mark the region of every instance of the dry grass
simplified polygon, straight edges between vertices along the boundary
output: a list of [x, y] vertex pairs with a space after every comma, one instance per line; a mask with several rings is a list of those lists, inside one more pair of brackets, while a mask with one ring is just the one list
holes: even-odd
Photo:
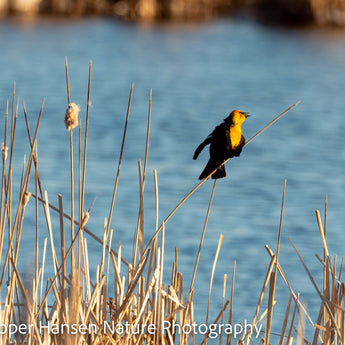
[[[50, 204], [47, 193], [43, 190], [38, 168], [36, 139], [43, 110], [43, 101], [35, 131], [32, 137], [24, 103], [23, 107], [30, 147], [30, 155], [24, 164], [20, 183], [12, 180], [13, 152], [17, 124], [18, 104], [13, 87], [12, 112], [9, 116], [9, 101], [7, 103], [2, 150], [2, 174], [0, 208], [0, 247], [1, 267], [0, 290], [1, 296], [0, 325], [0, 344], [171, 344], [208, 343], [211, 332], [207, 332], [202, 337], [186, 332], [176, 332], [173, 327], [164, 327], [168, 322], [183, 326], [195, 323], [193, 296], [198, 293], [194, 283], [216, 184], [214, 181], [190, 286], [186, 289], [186, 283], [178, 268], [178, 250], [176, 250], [169, 281], [163, 276], [165, 253], [165, 225], [174, 213], [206, 180], [201, 182], [188, 193], [160, 226], [158, 222], [158, 190], [157, 175], [155, 171], [156, 228], [146, 247], [144, 241], [143, 202], [150, 130], [152, 96], [150, 95], [144, 169], [139, 165], [140, 204], [131, 258], [123, 258], [121, 244], [114, 246], [111, 225], [133, 92], [131, 87], [118, 166], [108, 218], [105, 222], [103, 237], [99, 239], [86, 225], [91, 214], [92, 204], [85, 213], [84, 201], [88, 128], [91, 81], [91, 67], [90, 63], [84, 143], [82, 147], [81, 131], [79, 126], [78, 167], [78, 187], [74, 182], [74, 153], [73, 128], [69, 126], [71, 158], [71, 213], [65, 211], [61, 194], [57, 206]], [[331, 262], [326, 243], [326, 222], [322, 224], [320, 214], [317, 210], [317, 221], [325, 251], [323, 257], [319, 257], [325, 282], [320, 290], [300, 256], [301, 262], [314, 285], [321, 301], [319, 314], [315, 322], [308, 314], [298, 295], [289, 284], [279, 263], [279, 253], [284, 205], [285, 185], [276, 254], [267, 246], [267, 251], [271, 258], [261, 291], [252, 291], [258, 294], [259, 300], [254, 312], [252, 325], [267, 324], [258, 338], [250, 332], [235, 338], [233, 334], [220, 333], [217, 340], [219, 344], [269, 343], [272, 335], [271, 327], [276, 299], [275, 291], [277, 282], [285, 284], [290, 295], [280, 334], [273, 339], [280, 344], [304, 343], [305, 326], [311, 324], [315, 330], [312, 344], [343, 344], [345, 338], [344, 321], [345, 287], [341, 280], [342, 264], [337, 274], [336, 258]], [[23, 280], [19, 267], [19, 249], [22, 236], [24, 215], [28, 203], [33, 203], [36, 217], [34, 272], [30, 282]], [[229, 300], [227, 296], [227, 275], [224, 275], [221, 307], [215, 320], [209, 320], [210, 310], [216, 304], [211, 301], [211, 292], [216, 264], [223, 239], [221, 234], [210, 274], [209, 295], [204, 324], [233, 323], [233, 309], [235, 278], [235, 262], [230, 283], [231, 290]], [[97, 262], [89, 260], [88, 243], [85, 234], [100, 245], [102, 254]], [[51, 215], [52, 210], [59, 216], [60, 243], [54, 243]], [[37, 216], [42, 207], [46, 223], [47, 235], [43, 243], [39, 243], [40, 223]], [[18, 200], [13, 199], [12, 188], [14, 184], [21, 186]], [[66, 59], [66, 70], [68, 97], [68, 107], [72, 104], [69, 89], [68, 69]], [[46, 264], [49, 255], [54, 267], [47, 273]], [[74, 216], [73, 205], [78, 201], [78, 214]], [[95, 280], [91, 280], [90, 273], [93, 269], [97, 272]], [[292, 106], [270, 123], [265, 129], [286, 113]], [[263, 305], [265, 293], [268, 302], [267, 306]], [[70, 229], [70, 236], [66, 236], [66, 227]], [[41, 326], [51, 325], [50, 330]], [[113, 324], [118, 332], [112, 332]], [[21, 325], [22, 329], [14, 329]]]

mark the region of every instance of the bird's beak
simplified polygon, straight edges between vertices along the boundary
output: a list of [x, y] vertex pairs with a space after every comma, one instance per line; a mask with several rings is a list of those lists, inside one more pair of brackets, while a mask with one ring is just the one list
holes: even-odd
[[247, 118], [251, 116], [250, 114], [249, 116], [249, 112], [245, 112], [244, 115], [245, 113], [245, 118]]

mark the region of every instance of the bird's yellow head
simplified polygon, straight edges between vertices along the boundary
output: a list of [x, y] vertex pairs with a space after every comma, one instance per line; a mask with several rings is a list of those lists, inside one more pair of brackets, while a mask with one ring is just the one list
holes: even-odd
[[233, 110], [230, 114], [226, 119], [224, 119], [225, 122], [229, 122], [234, 125], [242, 125], [242, 124], [246, 119], [246, 118], [250, 116], [248, 112], [244, 112], [240, 110]]

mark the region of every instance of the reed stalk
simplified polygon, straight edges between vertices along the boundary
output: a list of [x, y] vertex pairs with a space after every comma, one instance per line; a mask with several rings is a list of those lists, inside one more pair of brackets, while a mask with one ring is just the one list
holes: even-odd
[[4, 239], [5, 225], [5, 216], [6, 212], [7, 211], [3, 210], [4, 206], [4, 197], [6, 189], [6, 164], [8, 148], [7, 145], [7, 138], [8, 116], [8, 111], [9, 103], [7, 100], [6, 107], [5, 121], [4, 130], [4, 140], [2, 146], [2, 176], [0, 206], [0, 262], [1, 264], [2, 251]]
[[314, 287], [321, 299], [327, 311], [329, 316], [333, 323], [334, 327], [334, 331], [336, 331], [339, 341], [340, 339], [340, 344], [342, 344], [341, 339], [342, 339], [340, 331], [336, 321], [330, 307], [329, 302], [323, 295], [320, 290], [313, 277], [296, 248], [293, 244], [289, 238], [289, 241], [299, 258], [306, 272]]
[[[89, 117], [91, 101], [90, 99], [91, 95], [91, 79], [92, 63], [90, 60], [89, 67], [88, 85], [87, 96], [86, 119], [85, 127], [84, 144], [83, 158], [82, 171], [82, 175], [79, 179], [79, 183], [80, 187], [79, 188], [80, 194], [79, 201], [80, 199], [79, 216], [79, 227], [82, 227], [82, 222], [84, 210], [85, 186], [86, 167], [87, 153], [88, 134], [89, 122]], [[80, 232], [79, 244], [78, 263], [78, 267], [80, 270], [80, 257], [81, 245], [83, 241], [83, 232]], [[80, 150], [80, 155], [79, 162], [81, 159], [81, 143], [79, 144]], [[79, 137], [81, 142], [81, 132]], [[81, 168], [79, 168], [80, 174], [81, 172]]]
[[[236, 261], [234, 261], [233, 268], [232, 279], [231, 288], [230, 305], [229, 310], [228, 323], [231, 324], [232, 324], [233, 316], [233, 310], [234, 292], [235, 277], [236, 265]], [[226, 341], [226, 345], [231, 345], [232, 338], [230, 333], [229, 335], [228, 333]]]
[[[71, 128], [70, 130], [69, 128], [70, 146], [70, 183], [71, 205], [71, 229], [70, 234], [72, 240], [74, 237], [74, 167], [73, 140], [73, 128]], [[68, 107], [70, 107], [72, 103], [71, 104], [70, 90], [69, 77], [67, 57], [65, 57], [66, 82], [67, 88]], [[74, 248], [73, 246], [71, 253], [71, 270], [72, 280], [74, 276], [75, 260], [75, 255]]]
[[[22, 188], [20, 195], [17, 209], [16, 214], [13, 225], [11, 223], [11, 219], [10, 215], [8, 224], [9, 228], [9, 243], [2, 272], [0, 280], [0, 288], [1, 288], [5, 273], [11, 250], [12, 250], [12, 243], [15, 233], [16, 228], [20, 213], [23, 203], [24, 194], [27, 192], [28, 184], [27, 182], [29, 178], [34, 150], [34, 146], [33, 144], [31, 151], [28, 162], [25, 174], [24, 181], [25, 188]], [[9, 172], [9, 179], [11, 180], [12, 161], [14, 141], [15, 121], [13, 129], [13, 134], [11, 140], [11, 154]], [[33, 141], [34, 145], [36, 142], [36, 140], [39, 126], [43, 111], [44, 100], [42, 103], [41, 109], [38, 120]], [[6, 206], [9, 207], [9, 211], [11, 211], [11, 201]]]
[[284, 187], [282, 201], [280, 219], [278, 235], [277, 246], [277, 250], [275, 258], [275, 271], [271, 273], [270, 284], [270, 288], [268, 304], [268, 312], [266, 325], [265, 338], [265, 344], [269, 344], [271, 325], [273, 314], [273, 306], [276, 284], [276, 280], [278, 269], [278, 264], [277, 266], [279, 255], [282, 226], [283, 216], [285, 199], [286, 185], [286, 179], [284, 182]]
[[113, 193], [108, 219], [107, 232], [109, 231], [113, 212], [115, 201], [118, 184], [120, 171], [121, 167], [122, 159], [124, 148], [125, 141], [127, 130], [128, 121], [129, 117], [132, 99], [133, 89], [134, 86], [132, 82], [129, 98], [127, 112], [124, 128], [123, 136], [122, 141], [118, 165], [115, 181]]
[[[209, 311], [210, 305], [211, 293], [214, 275], [215, 269], [219, 254], [223, 239], [223, 235], [221, 234], [219, 239], [216, 253], [212, 268], [211, 276], [210, 281], [208, 297], [207, 309], [206, 316], [205, 324], [207, 325], [208, 323]], [[205, 339], [206, 344], [207, 343], [207, 339]]]
[[196, 273], [200, 257], [201, 249], [202, 247], [205, 234], [208, 220], [214, 195], [215, 188], [216, 186], [216, 181], [218, 180], [215, 180], [213, 186], [207, 211], [203, 229], [201, 237], [198, 251], [195, 264], [193, 273], [190, 286], [190, 293], [191, 293], [194, 286], [195, 276], [196, 278]]
[[287, 326], [290, 310], [292, 299], [293, 297], [291, 293], [290, 294], [290, 295], [286, 310], [284, 319], [282, 327], [281, 335], [280, 338], [279, 345], [283, 345], [284, 344], [285, 334]]

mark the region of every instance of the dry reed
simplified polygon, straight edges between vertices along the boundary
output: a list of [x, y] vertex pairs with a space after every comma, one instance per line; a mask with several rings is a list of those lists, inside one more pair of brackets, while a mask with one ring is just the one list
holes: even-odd
[[[165, 225], [176, 211], [206, 180], [202, 181], [188, 193], [159, 226], [158, 219], [158, 173], [154, 170], [156, 210], [156, 225], [152, 236], [144, 248], [144, 190], [148, 153], [151, 117], [152, 93], [150, 94], [144, 166], [143, 171], [139, 160], [139, 192], [140, 204], [136, 230], [134, 234], [132, 258], [123, 258], [121, 240], [115, 247], [111, 225], [133, 93], [131, 86], [118, 165], [108, 219], [104, 223], [103, 238], [98, 237], [85, 226], [91, 214], [92, 204], [85, 213], [84, 204], [89, 113], [91, 85], [91, 62], [89, 68], [85, 133], [83, 148], [79, 127], [79, 167], [78, 182], [79, 194], [78, 215], [74, 216], [74, 163], [72, 127], [68, 127], [70, 134], [71, 178], [71, 215], [65, 213], [62, 194], [58, 196], [58, 207], [49, 203], [48, 194], [43, 188], [39, 173], [36, 138], [43, 111], [43, 102], [33, 137], [30, 130], [28, 118], [24, 103], [23, 108], [29, 141], [30, 156], [23, 167], [17, 206], [12, 196], [12, 186], [17, 182], [12, 180], [13, 154], [18, 112], [14, 85], [12, 101], [12, 117], [8, 117], [9, 101], [7, 105], [2, 150], [2, 174], [0, 212], [0, 248], [1, 268], [0, 291], [1, 295], [0, 324], [4, 327], [8, 325], [33, 325], [29, 332], [0, 332], [0, 344], [123, 344], [137, 345], [144, 344], [206, 344], [211, 338], [211, 329], [201, 335], [176, 331], [175, 324], [182, 328], [195, 322], [194, 309], [194, 299], [197, 289], [194, 284], [215, 189], [216, 181], [212, 190], [189, 288], [185, 289], [186, 279], [178, 269], [178, 248], [176, 248], [170, 279], [163, 275], [165, 258]], [[326, 239], [326, 221], [322, 224], [320, 212], [316, 212], [318, 226], [325, 255], [320, 259], [324, 280], [322, 290], [318, 287], [299, 253], [295, 249], [320, 298], [320, 311], [315, 323], [286, 278], [279, 262], [279, 257], [286, 183], [283, 194], [276, 254], [267, 246], [270, 261], [261, 291], [257, 291], [259, 300], [255, 309], [252, 324], [258, 326], [266, 317], [266, 328], [257, 337], [249, 331], [236, 337], [232, 334], [220, 333], [217, 341], [220, 345], [252, 343], [269, 344], [271, 338], [279, 340], [279, 345], [305, 342], [307, 327], [313, 326], [313, 344], [345, 344], [345, 285], [341, 281], [343, 261], [338, 271], [336, 267], [336, 258], [330, 260]], [[19, 253], [26, 205], [35, 202], [36, 231], [35, 267], [29, 288], [18, 269], [20, 257]], [[209, 290], [205, 324], [232, 324], [235, 293], [235, 262], [233, 268], [229, 300], [226, 293], [227, 275], [224, 274], [221, 307], [214, 321], [209, 323], [210, 310], [215, 307], [211, 295], [216, 265], [223, 238], [221, 234], [210, 274]], [[286, 309], [280, 332], [272, 332], [276, 295], [276, 284], [284, 283], [290, 296]], [[100, 245], [101, 255], [98, 263], [89, 261], [88, 240], [94, 241]], [[40, 225], [38, 209], [42, 206], [47, 227], [47, 237], [39, 244]], [[60, 237], [59, 245], [54, 241], [51, 211], [57, 212], [59, 217]], [[67, 62], [66, 58], [66, 78], [69, 110], [71, 105]], [[292, 108], [295, 104], [276, 118], [248, 142], [252, 140]], [[65, 221], [71, 224], [71, 237], [67, 240], [65, 232]], [[53, 273], [47, 271], [46, 262], [49, 255], [53, 263]], [[77, 332], [62, 332], [62, 327], [73, 327], [79, 327]], [[113, 330], [112, 325], [119, 330], [127, 324], [131, 332], [118, 332]], [[95, 280], [90, 278], [90, 269], [97, 271]], [[28, 185], [32, 175], [34, 180], [30, 190]], [[265, 293], [267, 298], [267, 306], [263, 306]], [[41, 326], [51, 325], [50, 331]], [[325, 209], [325, 220], [327, 215], [327, 203]], [[146, 329], [135, 330], [146, 325]], [[49, 240], [50, 249], [46, 246]]]

